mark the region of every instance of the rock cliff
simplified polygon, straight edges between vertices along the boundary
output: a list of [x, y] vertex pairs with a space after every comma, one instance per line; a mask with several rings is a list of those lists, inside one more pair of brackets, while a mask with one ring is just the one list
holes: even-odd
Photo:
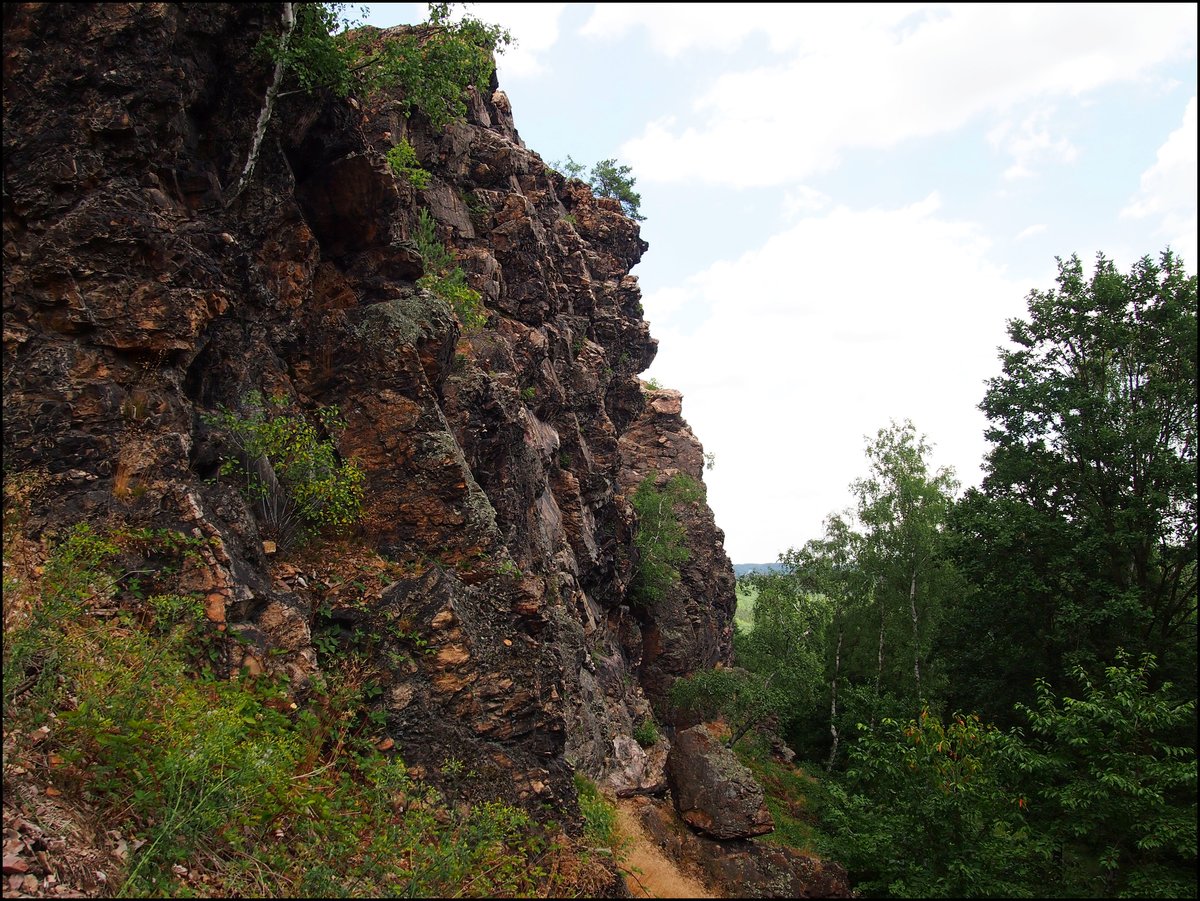
[[[404, 642], [379, 647], [387, 730], [405, 761], [434, 768], [449, 756], [476, 760], [494, 790], [522, 803], [574, 808], [573, 769], [629, 792], [661, 785], [664, 748], [647, 755], [631, 737], [677, 676], [730, 659], [733, 573], [710, 511], [702, 500], [680, 510], [690, 552], [678, 585], [653, 609], [629, 603], [637, 521], [628, 499], [641, 480], [683, 472], [703, 484], [703, 450], [682, 419], [678, 393], [648, 389], [637, 379], [656, 352], [630, 270], [648, 247], [618, 204], [553, 171], [521, 141], [499, 85], [471, 93], [467, 119], [437, 131], [393, 96], [340, 100], [296, 91], [279, 94], [251, 175], [241, 184], [272, 70], [253, 50], [262, 32], [281, 28], [274, 4], [113, 4], [6, 4], [4, 11], [4, 473], [28, 486], [27, 536], [36, 539], [79, 521], [165, 526], [208, 537], [211, 549], [183, 575], [227, 640], [227, 669], [286, 673], [298, 699], [323, 663], [312, 633], [319, 614], [348, 632], [364, 624], [396, 623]], [[218, 468], [227, 450], [210, 414], [248, 409], [256, 392], [298, 417], [335, 405], [346, 422], [336, 449], [365, 472], [364, 518], [348, 539], [283, 548]], [[465, 330], [448, 304], [416, 284], [424, 269], [413, 238], [423, 209], [482, 297], [487, 324]], [[404, 138], [432, 177], [422, 191], [391, 173], [384, 154]], [[373, 577], [353, 588], [328, 576], [338, 563]]]

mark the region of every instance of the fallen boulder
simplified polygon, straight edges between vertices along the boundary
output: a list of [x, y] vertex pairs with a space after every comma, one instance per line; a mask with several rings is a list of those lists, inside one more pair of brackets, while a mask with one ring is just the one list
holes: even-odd
[[771, 832], [774, 828], [773, 820], [765, 804], [763, 791], [749, 770], [738, 761], [734, 754], [701, 725], [678, 733], [667, 758], [667, 777], [676, 810], [685, 822], [713, 838], [724, 840], [746, 838]]

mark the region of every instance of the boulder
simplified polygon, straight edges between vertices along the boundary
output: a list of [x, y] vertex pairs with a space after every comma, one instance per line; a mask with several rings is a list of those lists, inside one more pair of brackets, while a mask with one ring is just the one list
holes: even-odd
[[700, 725], [678, 733], [667, 759], [667, 776], [676, 810], [684, 821], [711, 837], [723, 840], [746, 838], [771, 832], [774, 828], [773, 820], [765, 804], [763, 791], [749, 770], [738, 761], [735, 755], [710, 733], [706, 727]]

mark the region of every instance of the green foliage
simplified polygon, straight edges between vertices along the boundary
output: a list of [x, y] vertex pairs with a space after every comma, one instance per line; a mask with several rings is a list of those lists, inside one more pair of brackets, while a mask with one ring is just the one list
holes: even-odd
[[751, 580], [743, 578], [737, 580], [735, 590], [736, 599], [735, 624], [739, 632], [746, 633], [753, 629], [754, 619], [754, 603], [757, 597], [758, 590]]
[[974, 717], [955, 717], [946, 725], [927, 711], [906, 723], [884, 718], [877, 731], [865, 730], [850, 752], [850, 765], [843, 785], [828, 783], [824, 816], [833, 854], [848, 867], [857, 890], [865, 895], [887, 897], [1034, 897], [1042, 895], [1038, 877], [1044, 850], [1025, 823], [1027, 803], [1016, 782], [1017, 760], [1010, 737]]
[[596, 785], [581, 773], [575, 772], [574, 781], [577, 792], [580, 811], [584, 821], [584, 837], [593, 850], [611, 854], [618, 859], [623, 855], [627, 842], [618, 829], [616, 808], [600, 792]]
[[782, 573], [757, 574], [746, 583], [753, 584], [756, 594], [753, 611], [754, 628], [738, 633], [735, 638], [735, 655], [739, 665], [763, 678], [772, 678], [772, 687], [786, 700], [781, 706], [781, 726], [786, 730], [794, 720], [814, 709], [824, 695], [827, 633], [833, 617], [833, 602], [825, 595], [807, 592], [800, 588], [795, 580]]
[[[1031, 702], [1032, 676], [1042, 676], [1059, 688], [1074, 664], [1095, 671], [1123, 645], [1136, 654], [1151, 651], [1184, 697], [1196, 694], [1197, 356], [1197, 281], [1168, 250], [1156, 264], [1147, 256], [1123, 275], [1101, 254], [1089, 279], [1077, 257], [1059, 261], [1058, 288], [1029, 294], [1027, 316], [1008, 323], [1014, 349], [1001, 352], [1002, 374], [991, 380], [981, 408], [992, 423], [986, 435], [992, 443], [982, 490], [970, 492], [953, 519], [958, 561], [979, 591], [955, 606], [947, 643], [954, 647], [954, 682], [967, 692], [954, 699], [1004, 717], [1014, 701]], [[981, 645], [968, 639], [984, 634], [1004, 637]]]
[[634, 739], [644, 748], [649, 748], [658, 742], [661, 736], [653, 718], [651, 717], [646, 719], [637, 726], [633, 733]]
[[[1084, 689], [1081, 698], [1063, 697], [1061, 703], [1044, 680], [1038, 681], [1036, 705], [1020, 708], [1043, 749], [1033, 757], [1030, 768], [1036, 779], [1035, 797], [1042, 802], [1043, 828], [1055, 846], [1063, 892], [1072, 895], [1139, 897], [1194, 897], [1196, 888], [1197, 832], [1197, 767], [1194, 743], [1195, 699], [1178, 704], [1169, 683], [1152, 689], [1153, 655], [1146, 654], [1136, 666], [1121, 652], [1115, 665], [1105, 668], [1103, 680], [1095, 683], [1081, 667], [1072, 673]], [[1193, 744], [1189, 747], [1178, 740], [1190, 732]]]
[[764, 791], [764, 800], [772, 816], [776, 829], [757, 840], [784, 845], [811, 854], [819, 850], [821, 838], [815, 824], [821, 794], [816, 782], [800, 768], [775, 759], [770, 745], [764, 736], [751, 732], [737, 747], [735, 752], [740, 762], [748, 768]]
[[[595, 196], [618, 200], [627, 216], [635, 220], [644, 221], [645, 217], [639, 213], [641, 200], [640, 194], [632, 190], [637, 179], [631, 176], [631, 166], [618, 164], [615, 158], [598, 161], [592, 168], [587, 181]], [[565, 160], [554, 163], [552, 167], [568, 179], [582, 180], [586, 169], [583, 165], [576, 162], [568, 155]]]
[[[548, 831], [519, 810], [494, 800], [466, 804], [408, 776], [403, 760], [378, 752], [377, 686], [364, 677], [364, 660], [330, 661], [303, 709], [290, 702], [285, 678], [214, 678], [195, 669], [216, 640], [228, 641], [200, 616], [195, 599], [182, 594], [157, 564], [195, 551], [188, 536], [160, 530], [121, 531], [102, 536], [83, 525], [70, 531], [46, 563], [30, 625], [5, 631], [5, 724], [47, 722], [47, 732], [35, 751], [22, 752], [18, 743], [5, 748], [44, 778], [127, 840], [130, 850], [124, 873], [109, 872], [117, 895], [262, 897], [339, 896], [398, 897], [556, 895], [564, 886], [542, 863], [553, 852]], [[10, 679], [9, 649], [14, 640], [30, 649], [22, 660], [43, 667], [53, 662], [50, 693]], [[155, 587], [165, 590], [132, 607], [125, 564], [154, 573]], [[119, 615], [93, 616], [88, 610], [117, 602]], [[460, 769], [449, 778], [455, 786], [477, 777]], [[198, 870], [206, 875], [204, 884], [191, 881]]]
[[640, 222], [646, 218], [638, 213], [642, 197], [632, 189], [637, 180], [630, 175], [631, 169], [628, 165], [619, 165], [615, 159], [607, 159], [594, 164], [589, 182], [596, 196], [615, 199], [620, 202], [627, 216]]
[[435, 221], [426, 209], [419, 212], [414, 238], [426, 272], [417, 283], [451, 305], [463, 326], [468, 329], [477, 329], [486, 324], [487, 314], [481, 303], [481, 295], [467, 285], [465, 272], [455, 264], [455, 258], [437, 238]]
[[3, 661], [3, 696], [7, 718], [17, 697], [30, 690], [37, 701], [31, 706], [36, 710], [52, 709], [61, 691], [59, 679], [71, 649], [57, 640], [62, 624], [73, 620], [81, 614], [90, 598], [97, 595], [107, 596], [115, 588], [116, 578], [112, 563], [120, 551], [117, 545], [109, 539], [98, 535], [85, 523], [70, 530], [45, 566], [41, 581], [41, 601], [33, 606], [29, 621], [5, 634]]
[[558, 161], [552, 164], [552, 168], [563, 174], [567, 178], [581, 180], [586, 170], [585, 166], [574, 161], [569, 154], [564, 161]]
[[226, 409], [203, 417], [207, 423], [221, 430], [238, 453], [223, 462], [220, 473], [239, 479], [244, 496], [254, 505], [260, 521], [283, 546], [323, 529], [342, 533], [359, 521], [365, 476], [355, 461], [339, 461], [333, 439], [346, 427], [336, 407], [326, 407], [316, 411], [321, 430], [332, 437], [323, 440], [317, 427], [302, 416], [282, 413], [280, 403], [269, 402], [278, 409], [274, 416], [256, 393], [247, 396], [248, 413], [240, 414]]
[[338, 97], [354, 93], [367, 96], [379, 90], [398, 90], [407, 104], [406, 116], [419, 109], [439, 129], [467, 113], [463, 93], [471, 84], [486, 92], [494, 70], [493, 53], [512, 43], [509, 32], [469, 16], [451, 22], [450, 4], [430, 4], [430, 21], [406, 33], [378, 42], [372, 29], [351, 30], [359, 23], [343, 20], [344, 3], [305, 3], [296, 5], [296, 21], [290, 37], [266, 35], [260, 43], [260, 51], [273, 60], [281, 61], [308, 93], [326, 89]]
[[786, 693], [771, 685], [774, 675], [765, 678], [740, 668], [701, 670], [672, 683], [670, 694], [672, 704], [683, 711], [708, 720], [719, 716], [725, 719], [732, 732], [726, 746], [732, 748], [753, 728], [780, 714], [789, 703]]
[[421, 167], [414, 148], [405, 138], [401, 142], [388, 151], [386, 158], [393, 173], [396, 177], [406, 179], [411, 185], [419, 190], [423, 190], [429, 186], [431, 176], [429, 172]]
[[1004, 733], [972, 716], [957, 716], [946, 725], [927, 712], [904, 724], [885, 718], [877, 730], [866, 730], [850, 751], [850, 765], [842, 784], [829, 783], [824, 815], [833, 853], [849, 868], [859, 890], [870, 895], [925, 897], [1195, 897], [1197, 767], [1194, 747], [1179, 742], [1180, 730], [1193, 722], [1196, 702], [1175, 703], [1170, 686], [1150, 687], [1154, 658], [1146, 656], [1135, 666], [1122, 654], [1097, 683], [1080, 667], [1074, 672], [1084, 688], [1082, 698], [1057, 697], [1045, 681], [1038, 682], [1036, 707], [1020, 707], [1033, 733], [1027, 741], [1019, 730]]
[[639, 518], [634, 541], [638, 552], [638, 561], [630, 593], [631, 601], [648, 606], [658, 603], [679, 580], [679, 566], [691, 557], [685, 543], [686, 533], [675, 512], [676, 505], [698, 501], [703, 497], [701, 487], [686, 474], [677, 473], [660, 489], [655, 487], [656, 477], [653, 473], [644, 478], [633, 495], [631, 503]]

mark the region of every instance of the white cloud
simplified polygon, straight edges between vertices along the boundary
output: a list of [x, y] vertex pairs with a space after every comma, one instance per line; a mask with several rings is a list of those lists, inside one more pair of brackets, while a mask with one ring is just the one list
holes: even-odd
[[502, 85], [518, 79], [544, 74], [546, 70], [540, 55], [551, 48], [559, 39], [559, 21], [566, 3], [486, 3], [476, 5], [467, 12], [491, 24], [497, 24], [508, 29], [517, 41], [517, 45], [508, 47], [497, 58], [498, 77]]
[[1011, 120], [1002, 121], [987, 134], [988, 141], [1013, 157], [1013, 163], [1004, 173], [1004, 177], [1009, 180], [1033, 176], [1032, 166], [1041, 162], [1072, 162], [1078, 157], [1078, 150], [1065, 138], [1053, 138], [1045, 125], [1054, 115], [1053, 107], [1036, 110], [1025, 117], [1018, 127], [1014, 128]]
[[[842, 206], [803, 219], [737, 260], [719, 261], [674, 287], [646, 298], [646, 308], [661, 349], [650, 374], [685, 393], [684, 414], [718, 463], [707, 478], [711, 503], [726, 534], [729, 553], [737, 562], [759, 562], [817, 535], [824, 515], [849, 503], [848, 483], [863, 472], [863, 439], [893, 418], [909, 417], [937, 444], [936, 462], [954, 465], [965, 482], [975, 481], [984, 450], [982, 414], [977, 411], [986, 378], [998, 372], [995, 348], [1005, 342], [1004, 320], [1022, 312], [1029, 285], [1012, 283], [988, 258], [988, 242], [972, 224], [939, 218], [939, 197], [935, 194], [901, 209], [855, 211]], [[689, 309], [711, 308], [711, 316], [697, 326], [684, 322]], [[655, 309], [660, 295], [671, 302]]]
[[1171, 133], [1158, 151], [1155, 163], [1141, 175], [1139, 190], [1120, 215], [1131, 218], [1157, 217], [1160, 223], [1156, 233], [1165, 237], [1176, 252], [1183, 256], [1191, 271], [1195, 271], [1197, 259], [1197, 99], [1194, 95], [1188, 102], [1180, 128]]
[[1043, 223], [1039, 223], [1030, 225], [1022, 230], [1014, 237], [1014, 241], [1021, 241], [1032, 236], [1046, 231], [1047, 225]]
[[[1154, 66], [1195, 49], [1196, 9], [1195, 5], [966, 5], [917, 11], [918, 7], [843, 5], [716, 6], [690, 5], [682, 16], [677, 6], [601, 4], [583, 30], [585, 34], [616, 39], [637, 26], [647, 29], [653, 46], [666, 55], [734, 48], [756, 31], [766, 35], [775, 53], [754, 67], [718, 75], [696, 98], [690, 113], [649, 122], [642, 135], [624, 144], [621, 155], [647, 180], [729, 183], [740, 187], [790, 183], [835, 167], [849, 148], [886, 148], [911, 138], [948, 132], [983, 114], [1010, 116], [1019, 105], [1077, 96], [1112, 83], [1145, 78]], [[1069, 156], [1074, 148], [1034, 126], [1030, 132], [1014, 131], [1014, 152]], [[1022, 172], [1017, 160], [1012, 175]]]
[[829, 205], [830, 198], [822, 192], [805, 185], [798, 185], [787, 189], [783, 199], [784, 214], [790, 218], [794, 218], [823, 209]]

